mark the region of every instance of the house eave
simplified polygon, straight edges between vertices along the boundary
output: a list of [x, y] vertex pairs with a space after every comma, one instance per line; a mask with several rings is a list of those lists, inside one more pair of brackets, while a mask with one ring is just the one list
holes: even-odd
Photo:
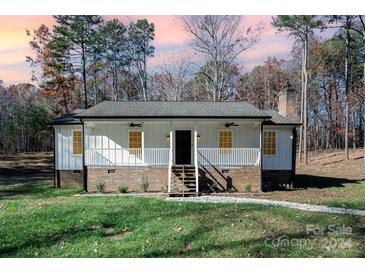
[[303, 124], [301, 123], [275, 123], [271, 121], [266, 121], [262, 124], [264, 125], [279, 126], [300, 126]]
[[55, 125], [80, 125], [83, 123], [79, 122], [55, 122], [51, 123], [46, 124], [52, 126]]
[[109, 120], [122, 119], [263, 119], [261, 120], [269, 119], [272, 117], [270, 116], [77, 116], [77, 118], [84, 120], [90, 119], [101, 120], [106, 120], [111, 119]]

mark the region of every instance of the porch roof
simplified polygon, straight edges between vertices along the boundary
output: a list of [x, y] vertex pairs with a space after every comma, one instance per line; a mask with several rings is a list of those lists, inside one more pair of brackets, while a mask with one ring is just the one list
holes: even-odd
[[74, 116], [77, 118], [91, 118], [95, 119], [102, 118], [175, 118], [251, 118], [268, 119], [272, 116], [267, 114], [267, 113], [246, 102], [131, 102], [109, 101], [105, 101]]
[[301, 125], [301, 123], [295, 119], [293, 118], [286, 117], [280, 114], [278, 111], [274, 110], [267, 110], [265, 111], [270, 117], [271, 115], [271, 119], [265, 121], [264, 124], [271, 125]]
[[57, 125], [74, 124], [81, 124], [81, 123], [80, 119], [75, 118], [75, 116], [83, 111], [83, 109], [77, 109], [69, 113], [59, 117], [54, 120], [50, 125]]

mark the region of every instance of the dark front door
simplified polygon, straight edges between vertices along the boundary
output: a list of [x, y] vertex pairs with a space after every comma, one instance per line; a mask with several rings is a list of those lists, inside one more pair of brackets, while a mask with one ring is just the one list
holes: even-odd
[[177, 132], [176, 130], [175, 145], [175, 149], [176, 153], [175, 156], [175, 160], [176, 164], [183, 164], [190, 165], [191, 163], [191, 131], [189, 130], [178, 130]]

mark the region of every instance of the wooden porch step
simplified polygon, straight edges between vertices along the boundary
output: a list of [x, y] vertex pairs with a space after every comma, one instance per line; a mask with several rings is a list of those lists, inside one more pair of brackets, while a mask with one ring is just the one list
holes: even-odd
[[195, 179], [195, 174], [176, 174], [175, 172], [175, 176], [180, 179]]
[[192, 165], [175, 165], [173, 166], [172, 167], [172, 173], [174, 174], [175, 178], [172, 182], [172, 188], [171, 186], [172, 192], [170, 194], [170, 196], [182, 197], [187, 196], [196, 196], [196, 188], [195, 167]]
[[172, 166], [172, 171], [177, 172], [195, 172], [195, 168], [189, 169], [191, 168], [186, 169], [188, 168], [173, 168]]
[[181, 189], [181, 187], [189, 189], [195, 189], [196, 187], [196, 185], [195, 184], [191, 184], [179, 185], [175, 184], [177, 185], [172, 185], [172, 189], [178, 188], [180, 187]]
[[195, 176], [195, 172], [188, 172], [178, 171], [180, 172], [174, 171], [173, 173], [177, 175], [191, 176]]

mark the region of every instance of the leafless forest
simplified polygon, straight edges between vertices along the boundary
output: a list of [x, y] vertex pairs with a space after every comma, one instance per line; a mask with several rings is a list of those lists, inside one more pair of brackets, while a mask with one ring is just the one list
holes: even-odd
[[[264, 63], [248, 71], [244, 66], [245, 51], [256, 46], [263, 31], [262, 24], [243, 27], [241, 16], [185, 16], [178, 18], [190, 38], [185, 45], [194, 53], [192, 58], [177, 58], [157, 67], [151, 68], [148, 61], [154, 57], [155, 24], [145, 19], [127, 23], [116, 20], [105, 21], [101, 16], [54, 16], [57, 24], [51, 29], [44, 25], [24, 33], [31, 38], [30, 46], [35, 54], [31, 57], [23, 56], [29, 63], [29, 69], [34, 71], [32, 82], [6, 86], [0, 79], [0, 153], [9, 153], [50, 150], [52, 145], [52, 133], [47, 125], [53, 118], [78, 108], [88, 108], [104, 100], [130, 100], [193, 101], [197, 100], [224, 101], [247, 101], [262, 109], [277, 109], [278, 97], [289, 85], [297, 90], [297, 101], [298, 119], [303, 123], [298, 139], [300, 158], [307, 163], [307, 150], [330, 149], [344, 149], [344, 158], [348, 159], [348, 148], [362, 147], [364, 142], [365, 74], [365, 16], [274, 16], [271, 23], [278, 31], [294, 38], [295, 42], [286, 60], [269, 55]], [[323, 39], [320, 32], [333, 29], [333, 36]]]

